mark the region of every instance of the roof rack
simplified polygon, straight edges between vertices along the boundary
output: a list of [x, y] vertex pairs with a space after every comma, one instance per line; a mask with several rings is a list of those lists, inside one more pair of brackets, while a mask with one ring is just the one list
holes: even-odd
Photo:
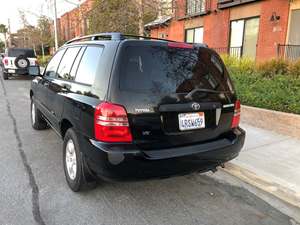
[[165, 39], [155, 38], [151, 37], [134, 35], [129, 35], [116, 32], [111, 32], [113, 33], [101, 33], [89, 35], [84, 36], [75, 38], [68, 41], [64, 44], [69, 44], [75, 42], [86, 41], [91, 40], [89, 41], [100, 40], [112, 40], [116, 41], [121, 40], [133, 38], [139, 39], [156, 40], [166, 41], [171, 42], [176, 42], [171, 40]]

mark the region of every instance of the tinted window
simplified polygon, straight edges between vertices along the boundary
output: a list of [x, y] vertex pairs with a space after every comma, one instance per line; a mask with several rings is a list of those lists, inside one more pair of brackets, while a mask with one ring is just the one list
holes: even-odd
[[71, 70], [70, 75], [74, 81], [74, 77], [75, 78], [78, 67], [79, 64], [83, 54], [86, 48], [84, 47], [82, 47], [77, 55], [77, 56], [74, 62]]
[[66, 50], [59, 50], [54, 56], [51, 60], [47, 66], [46, 70], [45, 71], [45, 76], [52, 77], [56, 77], [56, 73], [58, 66], [65, 51]]
[[58, 72], [58, 77], [62, 79], [71, 80], [73, 80], [74, 77], [71, 76], [70, 71], [76, 57], [80, 49], [80, 47], [71, 47], [67, 49], [59, 65]]
[[89, 46], [84, 53], [84, 54], [79, 65], [76, 76], [75, 81], [82, 83], [92, 85], [96, 76], [97, 68], [103, 49], [102, 47], [93, 46]]
[[35, 53], [33, 49], [28, 49], [14, 48], [10, 48], [12, 49], [8, 49], [8, 57], [17, 57], [21, 55], [22, 55], [28, 58], [36, 58]]
[[189, 92], [195, 88], [200, 88], [220, 90], [223, 89], [224, 79], [224, 69], [220, 57], [212, 51], [206, 48], [192, 49], [171, 48], [167, 47], [153, 46], [138, 47], [130, 46], [124, 50], [122, 60], [122, 73], [120, 81], [120, 86], [122, 90], [126, 90], [144, 92], [146, 91], [154, 93], [184, 93]]

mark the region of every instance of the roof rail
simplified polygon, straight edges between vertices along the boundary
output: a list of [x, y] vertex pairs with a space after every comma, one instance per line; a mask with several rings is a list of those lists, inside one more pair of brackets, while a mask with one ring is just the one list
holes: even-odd
[[95, 40], [122, 40], [132, 38], [140, 39], [157, 40], [172, 42], [176, 42], [175, 41], [164, 39], [149, 37], [145, 36], [131, 35], [124, 34], [116, 32], [111, 32], [113, 33], [101, 33], [89, 35], [84, 36], [75, 38], [70, 40], [65, 43], [65, 45], [68, 44], [75, 42], [78, 42], [88, 40], [92, 41]]

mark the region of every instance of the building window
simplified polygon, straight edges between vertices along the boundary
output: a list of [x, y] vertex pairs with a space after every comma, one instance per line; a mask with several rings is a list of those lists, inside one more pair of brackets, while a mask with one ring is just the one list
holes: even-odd
[[199, 28], [186, 29], [185, 34], [185, 42], [190, 43], [203, 43], [203, 27], [199, 27]]
[[256, 50], [257, 42], [259, 27], [259, 18], [251, 18], [249, 19], [244, 19], [233, 21], [231, 21], [230, 40], [230, 47], [229, 51], [230, 55], [238, 57], [244, 56], [252, 58], [255, 58], [256, 54]]
[[300, 32], [299, 28], [300, 14], [300, 9], [295, 9], [297, 10], [292, 10], [290, 16], [289, 34], [289, 38], [288, 40], [289, 44], [294, 45], [300, 45]]
[[187, 15], [191, 15], [205, 13], [206, 11], [206, 1], [208, 0], [187, 0], [186, 3], [186, 13]]

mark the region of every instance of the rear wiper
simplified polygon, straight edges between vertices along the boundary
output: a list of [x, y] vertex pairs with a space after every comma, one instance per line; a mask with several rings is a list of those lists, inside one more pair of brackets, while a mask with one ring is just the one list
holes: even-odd
[[185, 96], [186, 99], [187, 97], [187, 99], [192, 97], [196, 92], [203, 92], [207, 93], [222, 94], [220, 93], [224, 94], [229, 92], [225, 91], [220, 91], [209, 89], [196, 88], [194, 89]]

